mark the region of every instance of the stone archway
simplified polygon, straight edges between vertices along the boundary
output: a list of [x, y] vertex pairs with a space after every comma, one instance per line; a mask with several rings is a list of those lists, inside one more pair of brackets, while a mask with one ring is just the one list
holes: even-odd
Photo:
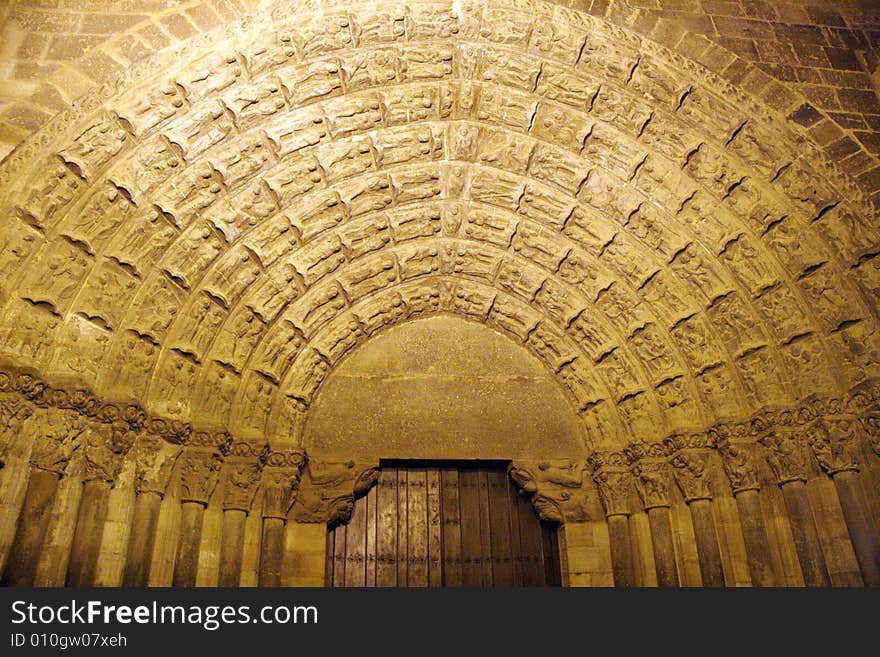
[[[769, 102], [614, 22], [546, 3], [415, 3], [396, 10], [356, 5], [299, 11], [284, 5], [159, 52], [61, 113], [0, 164], [4, 243], [0, 258], [0, 352], [10, 363], [5, 539], [11, 545], [29, 468], [48, 469], [33, 461], [33, 434], [59, 435], [52, 467], [70, 490], [69, 510], [81, 508], [79, 482], [94, 481], [86, 500], [121, 499], [161, 447], [130, 451], [146, 435], [185, 446], [173, 476], [191, 530], [201, 535], [199, 510], [228, 515], [229, 532], [242, 537], [242, 519], [265, 484], [262, 468], [274, 458], [297, 485], [303, 458], [284, 466], [286, 449], [301, 454], [304, 426], [323, 382], [350, 351], [387, 327], [442, 311], [498, 327], [541, 359], [577, 409], [593, 479], [599, 482], [617, 570], [636, 581], [635, 534], [669, 564], [669, 532], [646, 528], [651, 509], [684, 507], [702, 581], [758, 580], [769, 568], [779, 581], [829, 584], [829, 546], [839, 539], [852, 548], [837, 561], [841, 579], [877, 579], [876, 499], [846, 492], [876, 480], [873, 413], [877, 370], [877, 235], [869, 190], [837, 170], [799, 123]], [[763, 524], [747, 538], [735, 514], [752, 512], [756, 485], [788, 529], [768, 540]], [[102, 547], [78, 540], [73, 521], [53, 539], [58, 552], [94, 564]], [[811, 522], [805, 480], [835, 508], [824, 525]], [[748, 559], [737, 561], [716, 538], [723, 512]], [[106, 545], [127, 540], [131, 510], [120, 512]], [[192, 565], [174, 581], [196, 582], [197, 553], [163, 559]], [[292, 497], [287, 489], [266, 519], [284, 523]], [[17, 377], [24, 372], [51, 385], [37, 390]], [[635, 494], [633, 471], [641, 492], [646, 481], [659, 500]], [[678, 571], [686, 570], [685, 548], [677, 547]], [[641, 549], [642, 568], [651, 571], [650, 549]]]

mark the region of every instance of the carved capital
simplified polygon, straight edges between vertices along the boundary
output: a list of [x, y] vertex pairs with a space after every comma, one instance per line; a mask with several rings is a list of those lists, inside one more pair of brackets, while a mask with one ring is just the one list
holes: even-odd
[[35, 409], [32, 403], [16, 394], [0, 394], [0, 470], [4, 466], [7, 456], [17, 442], [26, 421], [32, 417]]
[[632, 476], [628, 470], [607, 468], [600, 468], [594, 472], [593, 478], [598, 487], [606, 517], [617, 515], [630, 515], [630, 498], [632, 482]]
[[795, 433], [772, 430], [768, 430], [759, 441], [766, 449], [767, 460], [780, 485], [794, 481], [807, 481], [807, 463], [803, 448]]
[[818, 420], [807, 432], [808, 442], [819, 464], [828, 475], [832, 476], [845, 471], [858, 471], [859, 467], [857, 455], [857, 427], [855, 419], [845, 418], [833, 418], [835, 419]]
[[668, 466], [665, 462], [654, 459], [643, 459], [634, 464], [633, 471], [637, 491], [646, 510], [653, 508], [670, 506], [670, 482], [668, 470]]
[[709, 484], [709, 471], [707, 467], [708, 454], [696, 451], [685, 450], [677, 453], [673, 456], [670, 462], [672, 466], [675, 479], [687, 502], [691, 502], [703, 499], [711, 500], [712, 496]]
[[95, 424], [86, 434], [86, 439], [80, 452], [80, 461], [81, 473], [84, 481], [103, 481], [114, 484], [122, 467], [124, 458], [133, 445], [136, 434], [130, 428], [129, 424], [120, 419], [110, 424]]
[[755, 468], [752, 461], [752, 447], [748, 445], [738, 444], [722, 441], [719, 445], [719, 450], [724, 468], [731, 485], [733, 495], [748, 490], [760, 490], [760, 485]]
[[218, 481], [218, 477], [222, 464], [222, 459], [218, 452], [210, 450], [186, 449], [181, 453], [179, 470], [180, 482], [180, 494], [182, 502], [196, 502], [206, 506]]
[[170, 480], [174, 465], [181, 452], [181, 448], [177, 445], [170, 443], [155, 435], [143, 432], [136, 440], [134, 445], [129, 453], [129, 457], [134, 460], [135, 468], [134, 486], [137, 493], [155, 493], [163, 498]]
[[293, 467], [265, 467], [263, 473], [263, 506], [262, 513], [264, 518], [278, 518], [286, 521], [289, 512], [296, 500], [300, 482], [301, 472], [299, 468]]
[[880, 407], [874, 406], [866, 411], [860, 420], [868, 443], [875, 455], [880, 456]]
[[32, 467], [61, 475], [65, 473], [68, 463], [84, 439], [84, 435], [88, 429], [86, 419], [77, 412], [45, 409], [36, 419], [34, 431], [34, 443], [31, 455], [31, 463]]
[[239, 457], [226, 463], [223, 481], [223, 510], [239, 510], [249, 513], [262, 471], [262, 462], [257, 458]]

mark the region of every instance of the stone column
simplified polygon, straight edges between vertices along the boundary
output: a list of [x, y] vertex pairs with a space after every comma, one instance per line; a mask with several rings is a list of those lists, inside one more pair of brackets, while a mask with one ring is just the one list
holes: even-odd
[[135, 477], [134, 486], [136, 495], [130, 535], [127, 548], [125, 568], [123, 578], [123, 587], [143, 587], [148, 585], [160, 506], [169, 482], [174, 464], [180, 453], [180, 446], [172, 444], [153, 434], [144, 434], [136, 442], [130, 454], [133, 458], [135, 465]]
[[707, 467], [708, 455], [695, 450], [680, 450], [671, 460], [676, 481], [683, 494], [690, 511], [693, 523], [703, 585], [709, 587], [720, 587], [725, 585], [725, 581], [719, 545], [714, 521], [712, 505], [712, 496], [709, 486], [709, 475]]
[[303, 465], [305, 464], [305, 453], [299, 450], [287, 450], [279, 452], [273, 452], [268, 455], [263, 473], [262, 535], [258, 581], [259, 587], [280, 587], [284, 544], [284, 535], [288, 514], [296, 499]]
[[593, 478], [597, 484], [607, 520], [612, 558], [612, 569], [615, 586], [626, 587], [636, 586], [635, 561], [632, 539], [629, 526], [631, 487], [631, 473], [622, 467], [608, 466], [601, 466], [593, 470]]
[[773, 569], [769, 542], [764, 522], [759, 496], [760, 484], [751, 460], [750, 449], [747, 445], [738, 445], [724, 442], [719, 445], [719, 452], [737, 504], [746, 549], [751, 580], [754, 586], [777, 586], [780, 582]]
[[869, 586], [880, 586], [880, 538], [871, 518], [860, 479], [858, 460], [856, 456], [857, 440], [855, 420], [847, 418], [818, 421], [808, 433], [809, 443], [820, 466], [833, 480], [864, 583]]
[[[65, 582], [66, 586], [79, 587], [93, 585], [107, 511], [109, 493], [121, 469], [123, 458], [131, 447], [135, 435], [129, 423], [117, 417], [113, 423], [97, 425], [86, 434], [87, 438], [80, 453], [80, 463], [84, 486], [78, 509]], [[117, 413], [116, 407], [105, 407], [113, 410], [104, 412]]]
[[805, 485], [807, 478], [807, 466], [803, 448], [793, 433], [770, 430], [760, 441], [767, 449], [767, 459], [782, 491], [789, 519], [795, 546], [806, 586], [830, 586], [831, 584]]
[[675, 554], [670, 513], [668, 466], [663, 462], [645, 459], [637, 462], [634, 467], [636, 487], [647, 513], [650, 527], [658, 585], [662, 587], [676, 587], [680, 586]]
[[65, 475], [69, 461], [80, 443], [86, 427], [85, 420], [76, 411], [68, 410], [46, 409], [35, 422], [33, 438], [34, 442], [30, 462], [30, 473], [23, 506], [20, 512], [7, 564], [0, 584], [7, 586], [33, 586], [36, 572], [49, 524], [51, 510], [61, 478]]
[[204, 513], [212, 493], [217, 483], [222, 461], [221, 455], [216, 450], [199, 448], [186, 448], [179, 457], [179, 465], [181, 512], [181, 522], [172, 580], [172, 585], [178, 587], [195, 587], [197, 573]]
[[250, 511], [261, 473], [263, 460], [256, 447], [247, 443], [234, 443], [222, 475], [223, 507], [223, 519], [220, 557], [219, 586], [226, 587], [238, 587], [241, 574], [243, 545], [246, 519]]

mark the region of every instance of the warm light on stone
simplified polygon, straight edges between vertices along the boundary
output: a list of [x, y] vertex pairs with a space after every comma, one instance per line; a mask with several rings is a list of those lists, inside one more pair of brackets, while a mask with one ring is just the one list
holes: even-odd
[[0, 578], [13, 585], [290, 585], [323, 583], [328, 532], [360, 513], [386, 459], [490, 461], [500, 465], [543, 520], [558, 523], [565, 585], [880, 585], [880, 467], [876, 416], [880, 410], [880, 163], [876, 41], [880, 12], [860, 3], [665, 2], [504, 0], [377, 2], [230, 0], [126, 3], [117, 12], [85, 0], [54, 9], [15, 2], [0, 30], [0, 375]]

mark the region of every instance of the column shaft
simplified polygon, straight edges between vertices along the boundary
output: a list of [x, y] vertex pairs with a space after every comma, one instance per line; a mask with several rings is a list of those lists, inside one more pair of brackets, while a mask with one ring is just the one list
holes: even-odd
[[654, 507], [647, 510], [652, 540], [658, 584], [661, 587], [676, 587], [680, 586], [675, 556], [669, 508], [665, 507]]
[[710, 587], [724, 587], [725, 581], [713, 515], [711, 501], [707, 499], [695, 499], [688, 503], [693, 523], [703, 586]]
[[220, 568], [218, 585], [222, 587], [238, 587], [241, 573], [245, 526], [247, 515], [245, 511], [238, 509], [228, 509], [223, 512], [222, 540], [220, 556]]
[[794, 542], [806, 586], [830, 586], [831, 584], [814, 519], [807, 494], [804, 482], [800, 480], [794, 480], [780, 484], [788, 514]]
[[873, 525], [857, 472], [850, 470], [835, 473], [833, 479], [862, 577], [866, 586], [880, 586], [880, 536]]
[[83, 492], [80, 499], [68, 566], [65, 585], [75, 587], [92, 586], [94, 580], [107, 512], [110, 483], [103, 480], [91, 480], [84, 483]]
[[281, 569], [283, 553], [285, 520], [279, 518], [266, 516], [263, 520], [259, 575], [258, 582], [260, 587], [275, 587], [280, 586], [281, 578]]
[[199, 502], [185, 501], [181, 503], [181, 523], [172, 581], [172, 585], [176, 587], [195, 587], [197, 572], [205, 505]]
[[9, 558], [0, 585], [29, 587], [34, 585], [34, 578], [48, 527], [51, 509], [58, 487], [60, 478], [58, 474], [33, 468], [30, 473], [23, 504], [17, 522], [15, 535], [10, 549]]
[[629, 516], [621, 514], [616, 514], [607, 517], [612, 558], [612, 568], [615, 587], [631, 587], [636, 586], [635, 567], [632, 540], [629, 525]]
[[131, 532], [128, 545], [125, 570], [122, 584], [127, 587], [142, 587], [148, 584], [159, 513], [162, 498], [157, 492], [143, 492], [137, 494], [133, 516]]
[[746, 550], [751, 579], [754, 586], [778, 586], [778, 581], [772, 566], [770, 547], [763, 519], [758, 490], [754, 489], [745, 489], [735, 493], [735, 498], [739, 514]]

